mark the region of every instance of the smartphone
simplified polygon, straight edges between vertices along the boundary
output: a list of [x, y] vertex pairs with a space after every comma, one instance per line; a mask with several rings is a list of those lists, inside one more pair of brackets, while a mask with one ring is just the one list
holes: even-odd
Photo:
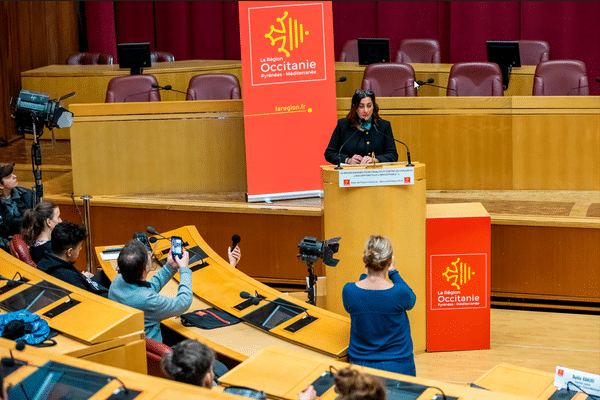
[[176, 236], [172, 236], [171, 239], [171, 249], [172, 255], [175, 259], [175, 257], [181, 258], [183, 254], [183, 242], [181, 237]]

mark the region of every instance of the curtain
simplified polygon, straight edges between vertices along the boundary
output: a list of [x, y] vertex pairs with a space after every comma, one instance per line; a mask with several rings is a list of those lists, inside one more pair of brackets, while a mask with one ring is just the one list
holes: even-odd
[[[337, 60], [346, 41], [360, 37], [375, 37], [390, 38], [390, 51], [394, 61], [401, 41], [406, 38], [429, 38], [439, 40], [442, 54], [441, 61], [445, 63], [472, 61], [486, 61], [485, 40], [544, 40], [550, 44], [550, 59], [577, 59], [585, 62], [590, 84], [590, 94], [600, 95], [600, 85], [594, 81], [600, 74], [600, 48], [597, 44], [600, 37], [600, 2], [574, 1], [501, 1], [497, 2], [433, 1], [333, 1], [334, 50]], [[237, 1], [175, 1], [171, 2], [127, 1], [85, 1], [89, 51], [104, 51], [116, 55], [116, 43], [139, 42], [150, 42], [153, 49], [173, 52], [176, 60], [197, 59], [240, 59], [239, 16]]]

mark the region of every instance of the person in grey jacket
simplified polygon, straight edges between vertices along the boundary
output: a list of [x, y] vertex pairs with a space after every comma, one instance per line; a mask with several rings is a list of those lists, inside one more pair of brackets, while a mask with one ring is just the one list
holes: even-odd
[[[134, 239], [125, 245], [118, 256], [119, 275], [112, 282], [109, 289], [108, 298], [131, 307], [144, 311], [145, 333], [147, 337], [162, 343], [162, 336], [160, 328], [160, 322], [165, 319], [180, 315], [186, 312], [192, 304], [193, 297], [192, 288], [192, 272], [188, 266], [189, 262], [189, 253], [184, 248], [182, 258], [175, 257], [169, 252], [167, 262], [148, 282], [146, 278], [151, 269], [151, 258], [146, 246], [139, 241]], [[180, 281], [176, 296], [172, 297], [160, 295], [159, 292], [174, 275], [178, 270], [180, 274]]]

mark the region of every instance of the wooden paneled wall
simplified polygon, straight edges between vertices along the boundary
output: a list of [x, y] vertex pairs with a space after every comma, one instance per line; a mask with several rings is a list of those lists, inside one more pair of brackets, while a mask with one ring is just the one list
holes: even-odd
[[0, 6], [0, 80], [0, 143], [12, 141], [18, 138], [14, 123], [11, 119], [12, 112], [9, 107], [10, 97], [17, 98], [21, 89], [21, 72], [52, 64], [64, 64], [69, 54], [79, 51], [79, 27], [81, 2], [75, 1], [1, 1]]

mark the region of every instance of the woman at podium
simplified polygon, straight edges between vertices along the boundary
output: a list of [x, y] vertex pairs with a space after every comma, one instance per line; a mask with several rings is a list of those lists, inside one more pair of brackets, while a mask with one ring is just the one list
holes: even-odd
[[[351, 363], [402, 374], [416, 376], [410, 325], [406, 311], [412, 309], [416, 301], [416, 297], [412, 290], [403, 280], [394, 266], [393, 250], [390, 240], [381, 236], [371, 236], [366, 245], [363, 257], [367, 273], [361, 275], [359, 282], [346, 284], [343, 289], [343, 304], [351, 319], [350, 341], [348, 351]], [[385, 280], [387, 274], [391, 282]]]
[[375, 162], [395, 162], [399, 159], [390, 123], [380, 118], [378, 113], [379, 109], [373, 91], [367, 90], [357, 90], [353, 96], [350, 111], [345, 118], [339, 119], [325, 152], [325, 159], [332, 164], [344, 163], [349, 164], [367, 164]]

